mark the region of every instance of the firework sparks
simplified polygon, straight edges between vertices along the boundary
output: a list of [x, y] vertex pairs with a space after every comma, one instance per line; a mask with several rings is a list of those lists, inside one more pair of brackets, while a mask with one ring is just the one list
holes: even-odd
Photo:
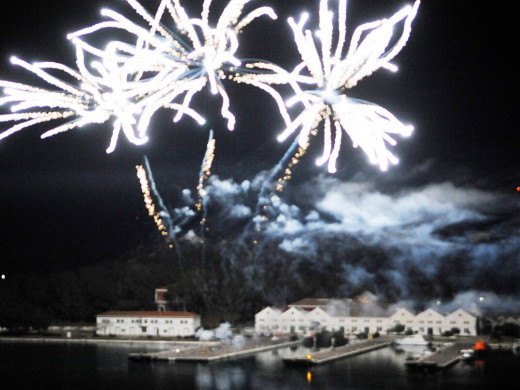
[[[339, 35], [334, 53], [332, 45], [334, 32], [332, 14], [329, 10], [327, 0], [321, 0], [319, 11], [319, 39], [321, 43], [321, 58], [311, 31], [303, 31], [306, 20], [305, 16], [297, 23], [289, 17], [289, 24], [293, 30], [296, 44], [303, 62], [296, 68], [300, 71], [306, 68], [309, 74], [309, 82], [316, 86], [314, 90], [296, 91], [295, 96], [286, 103], [291, 106], [298, 101], [304, 105], [304, 110], [278, 137], [278, 141], [284, 141], [299, 128], [298, 141], [301, 147], [306, 148], [311, 135], [315, 135], [320, 124], [323, 123], [324, 146], [323, 154], [317, 161], [318, 166], [328, 162], [328, 171], [334, 174], [341, 142], [343, 129], [350, 136], [354, 147], [360, 147], [367, 155], [371, 163], [379, 165], [382, 170], [386, 170], [389, 164], [396, 164], [399, 160], [386, 148], [386, 144], [395, 145], [396, 141], [389, 134], [410, 135], [413, 129], [401, 123], [393, 114], [381, 107], [371, 103], [348, 97], [343, 92], [356, 85], [358, 81], [382, 67], [395, 71], [397, 67], [390, 62], [404, 46], [411, 32], [411, 24], [417, 12], [420, 1], [416, 1], [413, 6], [407, 6], [389, 18], [361, 25], [354, 31], [348, 52], [343, 59], [347, 0], [339, 0]], [[388, 49], [393, 33], [393, 26], [403, 23], [402, 33], [393, 46]], [[365, 39], [361, 39], [366, 32]]]

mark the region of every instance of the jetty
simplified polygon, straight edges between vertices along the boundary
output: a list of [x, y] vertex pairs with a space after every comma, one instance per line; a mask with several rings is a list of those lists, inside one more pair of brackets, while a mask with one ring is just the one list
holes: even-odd
[[236, 345], [231, 342], [218, 342], [211, 344], [197, 345], [185, 348], [176, 348], [158, 352], [148, 353], [131, 353], [128, 358], [135, 361], [158, 361], [181, 362], [200, 362], [207, 363], [222, 360], [242, 358], [261, 352], [288, 347], [300, 345], [302, 340], [291, 340], [288, 338], [281, 338], [274, 341], [268, 338], [261, 338], [259, 339], [247, 340], [245, 344], [241, 345]]
[[340, 359], [346, 358], [371, 351], [389, 346], [394, 342], [395, 338], [387, 336], [381, 336], [381, 337], [360, 342], [349, 344], [339, 347], [325, 349], [316, 351], [312, 351], [304, 355], [298, 357], [284, 358], [283, 361], [286, 365], [303, 365], [307, 366], [312, 365], [317, 365]]

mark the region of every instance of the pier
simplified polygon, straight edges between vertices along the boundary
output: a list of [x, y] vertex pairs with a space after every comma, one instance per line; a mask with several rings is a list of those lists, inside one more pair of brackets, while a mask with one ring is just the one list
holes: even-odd
[[382, 336], [378, 338], [355, 343], [339, 347], [310, 352], [307, 354], [299, 357], [291, 358], [284, 358], [283, 361], [286, 365], [317, 365], [329, 362], [334, 360], [341, 359], [371, 351], [389, 346], [395, 339], [394, 337]]
[[247, 340], [245, 344], [240, 346], [233, 345], [231, 342], [219, 342], [209, 345], [209, 344], [193, 346], [186, 348], [176, 348], [154, 353], [134, 353], [129, 355], [129, 360], [142, 361], [159, 361], [182, 362], [202, 362], [207, 363], [220, 360], [233, 359], [245, 357], [261, 352], [288, 347], [295, 346], [301, 344], [301, 340], [292, 341], [287, 338], [281, 338], [275, 341], [267, 338]]

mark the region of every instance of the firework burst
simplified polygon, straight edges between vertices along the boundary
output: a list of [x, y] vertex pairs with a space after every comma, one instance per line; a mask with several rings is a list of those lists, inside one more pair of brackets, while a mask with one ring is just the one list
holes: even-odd
[[[399, 160], [386, 148], [386, 144], [395, 145], [396, 141], [390, 134], [409, 135], [413, 129], [403, 124], [386, 109], [371, 103], [348, 97], [344, 92], [355, 85], [362, 79], [382, 67], [395, 71], [397, 67], [390, 62], [404, 46], [411, 32], [411, 24], [416, 14], [420, 2], [416, 1], [413, 6], [407, 6], [389, 18], [361, 25], [354, 31], [348, 52], [343, 56], [346, 34], [346, 0], [339, 0], [339, 23], [337, 45], [333, 52], [333, 14], [329, 11], [327, 0], [321, 0], [319, 12], [319, 31], [315, 33], [321, 44], [321, 56], [311, 30], [303, 30], [307, 18], [305, 14], [297, 24], [292, 17], [289, 21], [302, 62], [296, 68], [298, 73], [306, 69], [308, 73], [306, 83], [313, 85], [314, 89], [296, 91], [295, 96], [286, 103], [290, 106], [299, 101], [305, 108], [292, 123], [279, 135], [278, 140], [283, 141], [299, 129], [299, 143], [301, 147], [306, 148], [312, 135], [316, 134], [319, 126], [323, 123], [324, 146], [323, 154], [317, 161], [318, 166], [327, 163], [329, 172], [334, 173], [342, 139], [343, 129], [350, 137], [354, 146], [362, 148], [371, 163], [379, 165], [382, 170], [386, 170], [389, 164], [396, 164]], [[401, 22], [403, 26], [401, 35], [393, 45], [389, 48], [393, 35], [393, 27]]]

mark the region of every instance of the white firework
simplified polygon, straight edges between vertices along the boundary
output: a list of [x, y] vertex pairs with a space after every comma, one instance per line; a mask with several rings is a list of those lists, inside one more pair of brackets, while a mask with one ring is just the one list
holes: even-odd
[[[302, 31], [308, 16], [303, 16], [297, 24], [291, 17], [289, 21], [302, 62], [294, 71], [298, 73], [307, 68], [308, 74], [305, 83], [315, 85], [314, 90], [295, 90], [295, 96], [287, 102], [288, 107], [299, 101], [305, 108], [296, 119], [279, 135], [278, 140], [283, 141], [299, 129], [299, 144], [306, 149], [310, 136], [315, 133], [319, 126], [323, 121], [324, 145], [323, 155], [316, 161], [319, 166], [328, 162], [328, 171], [334, 173], [341, 143], [343, 129], [350, 137], [354, 146], [362, 148], [371, 163], [379, 165], [382, 170], [386, 170], [390, 164], [396, 164], [399, 160], [386, 148], [387, 144], [395, 145], [396, 141], [390, 134], [410, 135], [413, 128], [402, 123], [386, 109], [371, 103], [351, 98], [345, 95], [345, 90], [355, 86], [358, 81], [382, 67], [394, 71], [398, 69], [390, 62], [405, 45], [411, 31], [411, 24], [416, 15], [420, 2], [416, 1], [413, 6], [407, 6], [390, 17], [361, 25], [353, 33], [348, 51], [343, 58], [346, 35], [346, 14], [347, 0], [339, 0], [338, 15], [339, 27], [336, 47], [333, 52], [333, 14], [328, 8], [328, 0], [321, 0], [319, 11], [319, 30], [316, 34], [321, 44], [321, 57], [311, 30]], [[402, 32], [393, 45], [389, 47], [393, 37], [393, 28], [402, 22]]]
[[[221, 114], [227, 121], [228, 130], [234, 130], [236, 119], [229, 109], [230, 99], [221, 81], [229, 73], [237, 72], [242, 62], [236, 55], [239, 45], [238, 33], [257, 17], [266, 16], [276, 20], [277, 16], [271, 7], [259, 7], [244, 16], [242, 15], [243, 7], [252, 0], [230, 0], [213, 26], [210, 21], [210, 11], [212, 0], [203, 0], [201, 18], [189, 18], [185, 10], [181, 5], [179, 0], [162, 0], [155, 20], [160, 20], [161, 10], [167, 9], [180, 32], [189, 40], [190, 44], [185, 58], [190, 69], [191, 78], [202, 78], [206, 79], [213, 94], [219, 94], [222, 99]], [[182, 107], [188, 107], [192, 97], [199, 91], [195, 87], [188, 90]], [[179, 120], [183, 113], [182, 109], [175, 119]], [[130, 3], [135, 3], [135, 0], [126, 0]]]
[[[235, 117], [229, 110], [230, 100], [220, 79], [243, 63], [235, 56], [238, 47], [238, 35], [245, 26], [258, 17], [265, 15], [275, 19], [276, 15], [270, 7], [260, 7], [242, 17], [242, 9], [251, 0], [231, 0], [224, 9], [215, 27], [211, 27], [209, 20], [209, 11], [211, 0], [204, 0], [201, 18], [189, 18], [178, 0], [162, 0], [155, 16], [151, 16], [136, 0], [126, 0], [148, 22], [150, 29], [143, 28], [116, 12], [106, 9], [102, 10], [102, 15], [110, 19], [67, 35], [76, 48], [78, 70], [53, 62], [31, 64], [13, 57], [12, 62], [35, 74], [56, 89], [48, 89], [7, 81], [0, 81], [0, 87], [4, 88], [0, 105], [10, 105], [12, 114], [0, 114], [0, 122], [19, 122], [0, 134], [1, 139], [25, 128], [47, 121], [60, 120], [64, 123], [44, 133], [43, 138], [92, 123], [103, 123], [114, 117], [112, 138], [106, 153], [112, 152], [122, 131], [130, 142], [140, 146], [148, 140], [147, 129], [153, 114], [163, 107], [178, 111], [173, 121], [178, 121], [185, 113], [201, 124], [205, 123], [204, 117], [189, 107], [192, 97], [209, 83], [212, 92], [220, 94], [222, 101], [221, 113], [227, 120], [229, 129], [234, 130]], [[118, 41], [110, 41], [102, 51], [83, 41], [83, 37], [106, 28], [122, 29], [130, 33], [138, 42], [134, 45]], [[171, 33], [160, 23], [167, 9], [181, 36]], [[72, 83], [60, 79], [51, 72], [62, 72]], [[87, 67], [85, 56], [95, 57]], [[184, 97], [181, 104], [173, 102], [180, 97]]]
[[[186, 70], [169, 84], [163, 83], [161, 91], [156, 91], [163, 97], [157, 100], [158, 105], [166, 106], [180, 95], [179, 90], [185, 95], [174, 121], [178, 122], [188, 110], [193, 96], [209, 84], [211, 93], [220, 95], [222, 99], [221, 114], [227, 121], [228, 130], [234, 130], [236, 120], [230, 109], [230, 99], [221, 81], [228, 75], [233, 81], [236, 74], [244, 73], [245, 68], [239, 69], [243, 63], [236, 55], [239, 45], [238, 35], [250, 22], [261, 16], [268, 16], [275, 20], [277, 16], [271, 7], [259, 7], [243, 17], [242, 13], [244, 6], [252, 0], [231, 0], [223, 10], [215, 25], [211, 24], [209, 17], [212, 0], [204, 0], [200, 18], [190, 18], [178, 0], [162, 0], [155, 15], [149, 14], [137, 0], [126, 0], [143, 19], [149, 24], [150, 30], [143, 29], [116, 12], [104, 9], [101, 14], [113, 20], [98, 23], [70, 35], [69, 38], [79, 37], [106, 28], [119, 28], [136, 35], [138, 43], [135, 47], [150, 48], [162, 52], [167, 63], [158, 66], [167, 66], [174, 70], [182, 66]], [[165, 13], [169, 13], [179, 34], [169, 32], [164, 26], [168, 22], [162, 22]]]
[[[42, 138], [50, 137], [59, 133], [89, 124], [101, 124], [113, 118], [113, 132], [107, 153], [114, 151], [121, 131], [130, 142], [137, 145], [143, 145], [148, 139], [145, 131], [138, 131], [138, 127], [145, 129], [149, 121], [150, 112], [159, 108], [156, 103], [158, 98], [153, 92], [160, 90], [162, 84], [176, 78], [184, 70], [180, 69], [172, 71], [165, 68], [156, 72], [156, 66], [162, 57], [149, 50], [146, 54], [137, 53], [135, 49], [120, 42], [110, 42], [103, 52], [74, 37], [78, 71], [57, 62], [42, 62], [31, 64], [12, 56], [11, 62], [33, 73], [55, 89], [40, 88], [24, 84], [0, 80], [0, 85], [3, 89], [3, 96], [0, 100], [0, 105], [10, 104], [12, 114], [0, 114], [0, 122], [19, 122], [0, 134], [1, 139], [30, 126], [47, 121], [64, 119], [65, 122], [43, 133]], [[171, 105], [175, 109], [182, 109], [187, 113], [199, 121], [199, 115], [192, 110], [183, 108], [179, 105]], [[149, 71], [152, 75], [145, 79], [135, 80], [135, 73]], [[69, 80], [63, 80], [53, 75], [52, 72], [62, 72]], [[86, 65], [86, 56], [91, 60], [89, 66]]]

